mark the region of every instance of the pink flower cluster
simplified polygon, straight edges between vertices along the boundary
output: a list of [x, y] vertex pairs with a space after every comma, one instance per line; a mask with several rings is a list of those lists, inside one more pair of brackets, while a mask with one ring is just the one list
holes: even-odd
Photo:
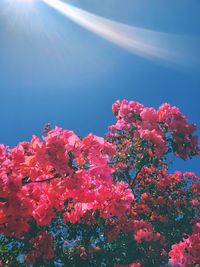
[[193, 136], [194, 131], [196, 130], [196, 126], [193, 124], [189, 124], [187, 120], [181, 113], [179, 109], [166, 103], [160, 106], [157, 111], [153, 108], [144, 107], [143, 105], [137, 102], [122, 100], [114, 103], [112, 107], [113, 112], [118, 120], [116, 124], [109, 127], [110, 131], [109, 136], [112, 137], [117, 137], [117, 131], [125, 130], [130, 133], [134, 128], [134, 133], [132, 134], [132, 138], [144, 140], [150, 143], [150, 147], [151, 153], [155, 155], [160, 158], [166, 153], [169, 146], [173, 146], [173, 149], [176, 155], [181, 157], [181, 158], [185, 159], [189, 156], [196, 154], [199, 154], [198, 140], [197, 136]]
[[183, 239], [180, 243], [172, 245], [172, 249], [169, 253], [170, 258], [169, 262], [172, 266], [177, 267], [199, 267], [200, 265], [200, 222], [197, 222], [194, 228], [192, 235], [188, 236], [189, 237]]
[[[101, 253], [105, 250], [110, 251], [117, 246], [126, 254], [129, 249], [123, 250], [128, 243], [138, 253], [130, 252], [130, 260], [123, 260], [128, 264], [120, 264], [120, 260], [113, 261], [113, 266], [141, 267], [152, 266], [163, 266], [169, 261], [173, 267], [200, 267], [200, 228], [198, 218], [192, 231], [191, 224], [193, 219], [199, 217], [200, 199], [200, 178], [192, 172], [183, 173], [179, 171], [169, 174], [166, 162], [163, 156], [171, 152], [184, 159], [199, 154], [198, 138], [193, 135], [196, 128], [193, 124], [189, 124], [187, 120], [176, 107], [164, 103], [157, 111], [153, 108], [148, 108], [137, 102], [123, 100], [114, 103], [112, 109], [117, 118], [117, 123], [109, 128], [107, 139], [90, 134], [83, 138], [79, 138], [73, 131], [64, 130], [58, 127], [53, 128], [46, 127], [44, 139], [33, 136], [31, 142], [22, 142], [12, 149], [0, 144], [0, 234], [12, 239], [16, 238], [21, 242], [25, 242], [31, 248], [24, 253], [26, 264], [33, 264], [38, 261], [50, 262], [59, 257], [54, 247], [57, 241], [49, 229], [57, 220], [66, 227], [82, 227], [84, 233], [94, 226], [99, 229], [95, 236], [101, 233], [103, 237], [94, 239], [87, 236], [87, 242], [75, 242], [72, 248], [66, 237], [61, 242], [68, 252], [61, 251], [62, 257], [73, 254], [77, 255], [84, 261], [93, 258], [90, 254]], [[187, 231], [182, 231], [187, 225]], [[120, 237], [120, 242], [116, 241]]]
[[[0, 192], [0, 225], [1, 233], [12, 236], [19, 237], [25, 232], [29, 230], [30, 223], [33, 219], [41, 226], [48, 225], [56, 215], [55, 210], [62, 212], [64, 220], [73, 223], [78, 222], [86, 216], [85, 220], [89, 223], [88, 213], [93, 214], [96, 210], [100, 210], [101, 217], [107, 219], [111, 217], [116, 216], [119, 220], [125, 216], [130, 207], [130, 203], [134, 200], [134, 196], [132, 192], [124, 182], [113, 184], [112, 177], [113, 170], [109, 163], [109, 158], [115, 151], [115, 147], [101, 138], [90, 134], [81, 140], [72, 132], [64, 130], [56, 127], [41, 141], [34, 136], [30, 143], [21, 143], [16, 147], [11, 150], [1, 145]], [[71, 199], [71, 204], [66, 208], [64, 204], [67, 199]]]

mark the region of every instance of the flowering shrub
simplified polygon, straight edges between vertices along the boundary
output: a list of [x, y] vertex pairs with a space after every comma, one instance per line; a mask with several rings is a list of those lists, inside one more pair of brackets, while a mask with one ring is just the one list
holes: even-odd
[[111, 125], [105, 138], [100, 137], [90, 134], [83, 138], [78, 137], [73, 131], [64, 130], [57, 127], [50, 129], [50, 124], [45, 127], [45, 135], [42, 140], [33, 135], [31, 142], [21, 142], [14, 149], [0, 144], [0, 266], [83, 266], [134, 267], [165, 266], [169, 264], [175, 267], [200, 267], [200, 222], [200, 178], [192, 172], [183, 173], [176, 171], [170, 174], [168, 168], [168, 155], [172, 154], [185, 160], [200, 154], [197, 136], [194, 135], [195, 125], [189, 124], [178, 108], [164, 104], [157, 110], [145, 107], [141, 104], [136, 102], [123, 100], [113, 104], [112, 110], [117, 119], [116, 125]]

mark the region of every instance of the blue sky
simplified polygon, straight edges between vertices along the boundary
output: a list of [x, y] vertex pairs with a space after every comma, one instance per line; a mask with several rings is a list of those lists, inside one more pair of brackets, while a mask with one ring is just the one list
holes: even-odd
[[[193, 69], [175, 68], [139, 57], [128, 52], [79, 26], [38, 0], [31, 4], [23, 0], [14, 0], [14, 5], [8, 5], [9, 0], [1, 0], [0, 7], [0, 119], [1, 126], [0, 142], [12, 146], [16, 145], [18, 141], [29, 140], [33, 134], [41, 136], [43, 125], [47, 122], [65, 128], [73, 130], [78, 134], [83, 136], [90, 132], [101, 135], [107, 132], [107, 126], [115, 122], [111, 109], [112, 103], [118, 99], [136, 100], [148, 106], [157, 107], [164, 102], [168, 102], [179, 107], [191, 122], [195, 122], [200, 127], [200, 69]], [[200, 38], [200, 2], [196, 0], [170, 0], [166, 1], [154, 0], [71, 0], [66, 2], [103, 17], [134, 26], [157, 31], [182, 35], [186, 35], [190, 38]], [[193, 170], [200, 174], [199, 167], [199, 158], [189, 162], [177, 162], [176, 168]], [[200, 46], [197, 50], [197, 56], [200, 52]]]

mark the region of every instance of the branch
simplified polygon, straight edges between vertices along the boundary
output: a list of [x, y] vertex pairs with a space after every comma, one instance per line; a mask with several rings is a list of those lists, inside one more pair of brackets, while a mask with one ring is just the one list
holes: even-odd
[[[49, 181], [53, 180], [57, 178], [61, 178], [61, 175], [59, 174], [54, 175], [56, 176], [47, 179], [41, 180], [37, 180], [33, 181], [28, 178], [30, 177], [26, 177], [22, 179], [22, 185], [24, 185], [32, 183], [36, 183], [47, 182], [51, 182]], [[67, 174], [66, 177], [70, 175], [68, 174]]]
[[141, 163], [142, 163], [140, 167], [136, 173], [134, 179], [132, 181], [131, 187], [133, 190], [133, 184], [134, 186], [133, 181], [135, 181], [136, 180], [138, 176], [142, 169], [148, 161], [148, 156], [146, 155], [141, 159]]

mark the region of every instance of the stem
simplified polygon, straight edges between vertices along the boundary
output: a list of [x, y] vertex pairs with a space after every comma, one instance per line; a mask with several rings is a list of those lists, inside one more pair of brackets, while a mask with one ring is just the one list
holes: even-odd
[[[52, 180], [59, 178], [61, 178], [61, 175], [57, 174], [55, 176], [47, 179], [41, 180], [37, 180], [33, 181], [31, 180], [27, 180], [30, 178], [26, 177], [22, 179], [22, 184], [24, 185], [32, 183], [37, 183], [46, 182], [50, 182]], [[67, 174], [66, 177], [70, 175], [68, 174]]]

